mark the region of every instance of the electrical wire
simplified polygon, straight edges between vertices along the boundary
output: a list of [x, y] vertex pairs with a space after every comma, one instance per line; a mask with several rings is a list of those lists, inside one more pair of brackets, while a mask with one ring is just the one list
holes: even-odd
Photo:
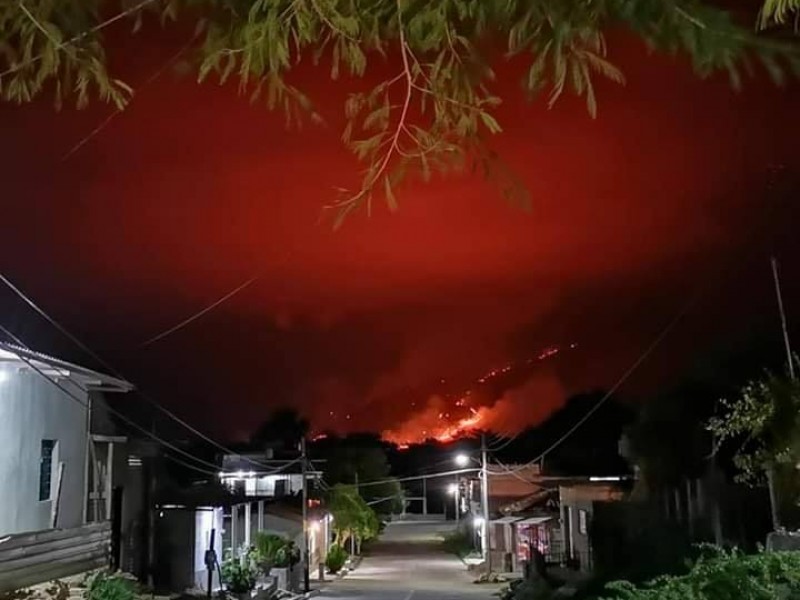
[[198, 319], [249, 286], [261, 277], [259, 275], [255, 275], [250, 278], [211, 304], [172, 327], [150, 338], [142, 343], [140, 347], [146, 347], [166, 337]]
[[479, 472], [482, 469], [475, 467], [477, 468], [468, 468], [432, 474], [399, 478], [389, 478], [365, 482], [360, 482], [358, 486], [360, 488], [369, 486], [380, 485], [392, 482], [402, 482], [436, 478], [462, 474]]
[[[4, 275], [0, 272], [0, 280], [31, 308], [99, 364], [121, 379], [128, 380], [121, 372], [102, 358], [39, 306], [27, 295]], [[137, 388], [136, 393], [143, 399], [168, 417], [211, 445], [227, 454], [239, 454], [198, 430], [154, 399]], [[242, 455], [245, 461], [273, 473], [280, 472], [280, 469], [270, 471], [273, 467]], [[18, 342], [22, 347], [26, 347], [24, 343]], [[8, 331], [7, 335], [15, 336]]]
[[[218, 471], [218, 465], [208, 462], [193, 455], [159, 437], [133, 421], [123, 414], [110, 406], [106, 402], [105, 409], [116, 416], [129, 426], [162, 445], [201, 464], [212, 468]], [[58, 388], [71, 399], [79, 404], [88, 410], [89, 405], [57, 381], [51, 378], [30, 359], [20, 353], [14, 352], [13, 347], [7, 344], [6, 348], [24, 362], [31, 368], [53, 385]], [[18, 338], [4, 326], [0, 324], [0, 330], [12, 339], [19, 343]], [[84, 392], [88, 393], [88, 389], [84, 389], [77, 383], [70, 379], [74, 383]], [[24, 344], [20, 344], [20, 349], [29, 350]]]
[[[61, 162], [66, 161], [75, 154], [85, 145], [95, 137], [110, 124], [112, 120], [121, 114], [127, 109], [128, 105], [123, 108], [117, 108], [104, 119], [91, 131], [71, 147], [61, 158]], [[197, 32], [190, 40], [175, 53], [140, 85], [137, 88], [137, 94], [150, 85], [157, 79], [188, 50], [198, 37]]]
[[[142, 0], [141, 2], [123, 11], [71, 38], [63, 42], [56, 44], [56, 50], [60, 50], [81, 40], [87, 36], [97, 32], [155, 2], [157, 0]], [[39, 61], [44, 57], [44, 52], [21, 62], [0, 73], [0, 79], [10, 74], [18, 71]]]
[[660, 332], [652, 342], [629, 368], [624, 372], [622, 376], [596, 404], [563, 435], [535, 458], [516, 468], [507, 470], [509, 473], [522, 471], [539, 462], [551, 452], [564, 442], [594, 414], [602, 407], [633, 373], [649, 356], [685, 315], [700, 295], [697, 293], [686, 304]]

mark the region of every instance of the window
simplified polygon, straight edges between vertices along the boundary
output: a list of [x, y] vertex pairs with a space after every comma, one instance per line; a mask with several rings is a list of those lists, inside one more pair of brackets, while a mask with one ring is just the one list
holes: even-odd
[[56, 440], [45, 439], [41, 441], [41, 451], [39, 475], [39, 501], [46, 501], [51, 499], [52, 466], [53, 460], [53, 456], [56, 444]]
[[583, 510], [579, 510], [579, 533], [585, 535], [587, 534], [587, 511]]

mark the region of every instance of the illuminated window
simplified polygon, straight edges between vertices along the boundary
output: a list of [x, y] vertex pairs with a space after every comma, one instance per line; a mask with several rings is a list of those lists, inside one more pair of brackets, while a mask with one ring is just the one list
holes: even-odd
[[587, 512], [584, 510], [579, 510], [579, 533], [585, 535], [587, 534]]
[[51, 491], [52, 469], [53, 456], [57, 440], [45, 439], [41, 441], [41, 451], [39, 475], [39, 501], [46, 501], [51, 499]]

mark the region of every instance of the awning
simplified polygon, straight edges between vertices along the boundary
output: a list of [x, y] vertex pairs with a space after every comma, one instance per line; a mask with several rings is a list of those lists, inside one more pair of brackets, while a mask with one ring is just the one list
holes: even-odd
[[506, 524], [515, 522], [521, 519], [521, 517], [510, 516], [506, 516], [497, 519], [491, 520], [490, 523], [495, 524]]
[[540, 525], [554, 518], [550, 516], [541, 516], [539, 517], [533, 517], [525, 518], [516, 522], [516, 525], [525, 525], [523, 526]]

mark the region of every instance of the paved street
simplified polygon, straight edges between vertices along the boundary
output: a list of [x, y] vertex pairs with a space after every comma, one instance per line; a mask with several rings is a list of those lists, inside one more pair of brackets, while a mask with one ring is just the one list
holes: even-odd
[[364, 559], [358, 569], [345, 578], [325, 587], [320, 597], [342, 600], [358, 599], [403, 600], [452, 600], [467, 598], [478, 600], [491, 598], [497, 586], [475, 585], [465, 566], [457, 557], [444, 553], [441, 549], [440, 534], [452, 529], [452, 523], [440, 521], [421, 522], [397, 522], [388, 525], [381, 539], [370, 547], [369, 555]]

